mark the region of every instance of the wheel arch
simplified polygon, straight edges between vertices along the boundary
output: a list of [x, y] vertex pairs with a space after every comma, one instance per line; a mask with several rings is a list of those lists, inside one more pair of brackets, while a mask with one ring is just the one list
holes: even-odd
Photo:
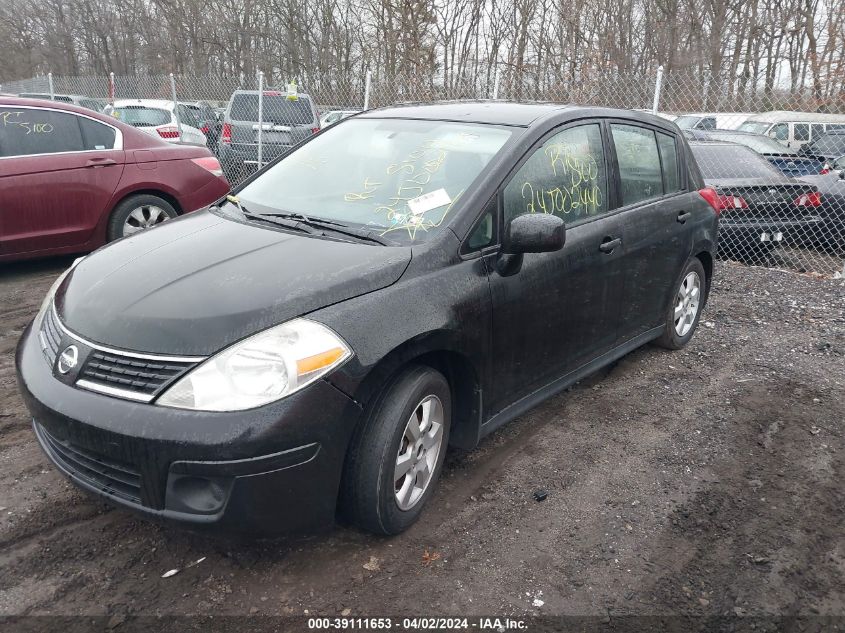
[[367, 375], [356, 390], [354, 398], [366, 408], [373, 401], [392, 383], [395, 377], [411, 365], [424, 365], [439, 371], [449, 383], [452, 397], [452, 420], [450, 434], [450, 445], [466, 449], [474, 448], [479, 439], [482, 397], [480, 372], [468, 353], [458, 350], [455, 346], [446, 344], [447, 334], [440, 332], [405, 342], [386, 354]]

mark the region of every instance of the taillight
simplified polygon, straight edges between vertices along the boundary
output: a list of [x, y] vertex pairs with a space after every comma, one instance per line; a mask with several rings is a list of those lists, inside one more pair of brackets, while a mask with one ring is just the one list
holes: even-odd
[[209, 127], [206, 125], [205, 125], [200, 128], [200, 129], [202, 133], [207, 135], [209, 132]]
[[311, 128], [312, 135], [313, 134], [317, 134], [320, 130], [320, 128], [318, 127], [313, 127], [315, 128]]
[[818, 192], [812, 192], [803, 194], [794, 200], [794, 205], [806, 207], [819, 207], [822, 203], [821, 194]]
[[739, 209], [749, 208], [747, 202], [741, 196], [725, 195], [720, 194], [711, 188], [705, 188], [697, 191], [710, 205], [718, 215], [724, 210]]
[[169, 127], [162, 127], [156, 128], [157, 132], [161, 138], [168, 139], [178, 139], [180, 136], [178, 127]]
[[821, 172], [820, 170], [820, 175], [826, 175], [830, 173], [831, 169], [830, 165], [826, 163], [822, 166]]
[[221, 135], [221, 142], [225, 144], [231, 144], [232, 138], [231, 140], [232, 134], [231, 124], [227, 123], [224, 123], [222, 128]]
[[199, 158], [191, 159], [193, 163], [201, 167], [216, 176], [221, 177], [223, 176], [223, 172], [220, 162], [214, 157], [208, 156]]

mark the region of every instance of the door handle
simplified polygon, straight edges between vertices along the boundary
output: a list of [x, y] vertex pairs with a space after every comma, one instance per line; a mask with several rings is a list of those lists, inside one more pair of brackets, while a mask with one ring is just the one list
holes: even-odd
[[677, 221], [680, 223], [684, 223], [691, 217], [691, 213], [687, 211], [680, 211], [677, 217]]
[[87, 161], [85, 166], [89, 168], [103, 167], [117, 164], [116, 161], [110, 158], [92, 158]]
[[622, 242], [621, 238], [613, 238], [609, 236], [605, 237], [599, 247], [599, 250], [605, 253], [610, 253], [623, 243]]

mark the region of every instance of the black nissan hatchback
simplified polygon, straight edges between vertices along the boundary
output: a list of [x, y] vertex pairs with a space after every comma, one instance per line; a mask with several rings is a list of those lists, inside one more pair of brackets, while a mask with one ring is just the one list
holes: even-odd
[[353, 116], [310, 138], [251, 178], [220, 204], [111, 244], [78, 262], [57, 281], [17, 347], [18, 378], [39, 443], [58, 469], [86, 490], [151, 517], [228, 530], [257, 532], [310, 531], [331, 524], [338, 513], [373, 532], [393, 534], [410, 527], [433, 492], [448, 445], [471, 449], [482, 437], [586, 375], [652, 340], [673, 350], [685, 346], [695, 331], [710, 285], [718, 225], [713, 192], [706, 190], [687, 144], [676, 125], [649, 114], [599, 108], [479, 102], [389, 108]]

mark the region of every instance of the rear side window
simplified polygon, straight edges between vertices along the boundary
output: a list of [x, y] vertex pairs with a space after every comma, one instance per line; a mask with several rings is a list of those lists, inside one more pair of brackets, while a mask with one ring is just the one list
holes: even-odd
[[131, 106], [118, 107], [113, 110], [112, 115], [119, 120], [135, 127], [155, 127], [171, 123], [171, 113], [166, 110], [158, 108], [152, 108], [144, 106]]
[[717, 123], [715, 118], [709, 117], [704, 117], [696, 127], [700, 129], [707, 130], [713, 130], [717, 129]]
[[116, 132], [113, 128], [98, 122], [82, 117], [78, 117], [79, 123], [81, 128], [84, 147], [85, 150], [102, 150], [113, 149], [115, 144]]
[[608, 209], [607, 180], [601, 131], [597, 123], [568, 128], [553, 136], [531, 155], [506, 186], [504, 193], [504, 210], [506, 223], [524, 213], [547, 213], [557, 215], [569, 223], [606, 213]]
[[675, 136], [657, 132], [657, 138], [663, 177], [663, 188], [665, 193], [672, 193], [681, 190]]
[[84, 147], [81, 131], [75, 115], [43, 109], [19, 109], [4, 107], [0, 109], [0, 156], [21, 156], [41, 154], [52, 154], [64, 152], [82, 151]]
[[[265, 93], [263, 97], [263, 122], [285, 125], [300, 125], [311, 124], [314, 120], [310, 99], [301, 96], [296, 99], [288, 99], [286, 95]], [[229, 115], [232, 120], [258, 122], [258, 93], [237, 93], [233, 97]]]
[[810, 125], [806, 123], [794, 123], [794, 140], [803, 142], [810, 140]]
[[636, 126], [620, 124], [611, 124], [611, 131], [616, 151], [623, 207], [642, 201], [661, 196], [663, 192], [663, 184], [661, 167], [656, 138], [654, 131]]
[[706, 180], [721, 179], [727, 179], [782, 178], [780, 172], [765, 159], [747, 147], [735, 145], [717, 145], [692, 145], [691, 149], [703, 176]]

